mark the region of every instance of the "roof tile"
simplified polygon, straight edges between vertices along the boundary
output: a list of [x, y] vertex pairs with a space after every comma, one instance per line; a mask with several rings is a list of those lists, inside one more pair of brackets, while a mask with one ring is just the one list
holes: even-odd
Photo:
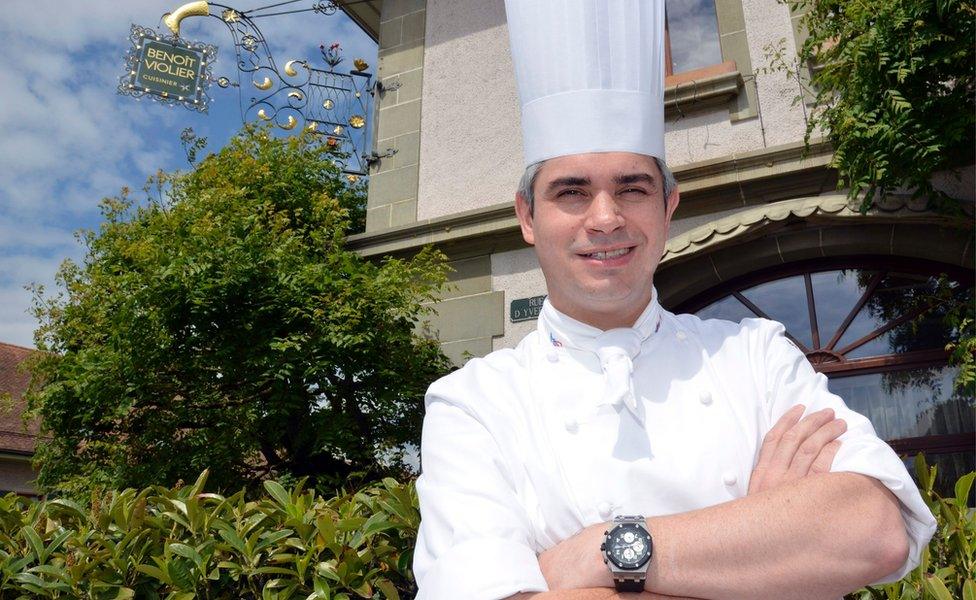
[[27, 406], [23, 398], [30, 380], [30, 374], [21, 367], [23, 363], [35, 350], [11, 344], [0, 342], [0, 393], [10, 393], [12, 401], [11, 409], [7, 411], [0, 411], [0, 452], [12, 452], [24, 454], [33, 454], [40, 423], [33, 421], [25, 425], [21, 417]]

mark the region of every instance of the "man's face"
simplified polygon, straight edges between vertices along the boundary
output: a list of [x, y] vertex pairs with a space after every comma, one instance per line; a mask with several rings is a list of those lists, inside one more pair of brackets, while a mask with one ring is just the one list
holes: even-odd
[[516, 200], [516, 209], [525, 242], [534, 245], [546, 279], [550, 300], [555, 308], [576, 319], [602, 329], [632, 326], [651, 298], [653, 274], [662, 256], [671, 216], [679, 203], [676, 191], [665, 208], [661, 173], [651, 157], [633, 153], [613, 152], [575, 155], [551, 159], [545, 162], [536, 178], [534, 214], [530, 214], [527, 202], [519, 196]]

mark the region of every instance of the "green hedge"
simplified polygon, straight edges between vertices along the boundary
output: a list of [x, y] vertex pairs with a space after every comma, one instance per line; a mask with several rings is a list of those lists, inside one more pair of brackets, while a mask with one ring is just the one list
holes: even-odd
[[409, 568], [419, 515], [414, 487], [389, 479], [359, 492], [327, 498], [299, 486], [290, 492], [271, 480], [265, 483], [266, 497], [248, 502], [241, 492], [229, 497], [203, 492], [206, 473], [193, 486], [174, 489], [158, 487], [109, 493], [86, 509], [69, 500], [59, 499], [37, 502], [12, 495], [0, 499], [0, 598], [192, 599], [287, 598], [327, 599], [412, 597], [415, 590]]
[[[96, 496], [87, 508], [64, 498], [37, 502], [10, 494], [0, 499], [0, 598], [190, 599], [289, 598], [307, 599], [412, 598], [416, 591], [410, 566], [419, 517], [417, 498], [413, 482], [401, 484], [389, 478], [357, 492], [327, 498], [298, 484], [291, 492], [276, 482], [265, 482], [265, 496], [249, 501], [240, 493], [228, 497], [204, 492], [206, 472], [191, 487], [131, 489]], [[923, 564], [907, 578], [895, 584], [863, 590], [847, 596], [853, 599], [897, 599], [976, 600], [976, 586], [972, 578], [976, 568], [976, 518], [966, 504], [976, 472], [957, 481], [954, 498], [940, 498], [933, 490], [936, 471], [920, 458], [916, 463], [923, 495], [940, 521], [940, 529], [924, 555]]]

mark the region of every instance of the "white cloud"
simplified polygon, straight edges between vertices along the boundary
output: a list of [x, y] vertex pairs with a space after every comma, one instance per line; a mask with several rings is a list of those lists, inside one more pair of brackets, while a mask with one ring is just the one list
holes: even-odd
[[36, 320], [28, 314], [22, 305], [22, 296], [27, 293], [21, 289], [9, 289], [4, 286], [0, 286], [0, 340], [8, 343], [30, 348], [35, 347], [33, 340], [33, 334], [36, 327]]
[[[22, 286], [34, 283], [47, 287], [54, 280], [53, 275], [64, 260], [65, 256], [50, 256], [46, 257], [34, 254], [20, 253], [11, 253], [4, 257], [10, 259], [6, 264], [4, 271], [0, 273], [0, 279]], [[41, 280], [32, 278], [37, 273], [51, 273], [51, 277]]]
[[68, 258], [78, 260], [82, 250], [80, 244], [75, 243], [70, 233], [60, 232], [44, 226], [24, 226], [16, 236], [5, 237], [10, 233], [8, 229], [0, 228], [0, 233], [5, 241], [11, 241], [11, 237], [24, 243], [18, 248], [11, 244], [0, 248], [0, 340], [27, 347], [33, 347], [33, 332], [36, 327], [36, 321], [30, 313], [32, 294], [26, 287], [31, 284], [42, 286], [47, 292], [55, 293], [54, 277], [61, 264]]
[[8, 218], [0, 217], [0, 254], [5, 256], [10, 253], [41, 248], [51, 250], [66, 251], [76, 245], [72, 232], [55, 226], [41, 224], [29, 225], [22, 222], [16, 222]]
[[26, 36], [42, 46], [65, 48], [66, 52], [90, 44], [108, 43], [122, 46], [129, 29], [129, 23], [138, 23], [154, 27], [159, 21], [160, 15], [181, 2], [137, 2], [121, 3], [114, 0], [87, 0], [83, 2], [65, 2], [54, 0], [5, 2], [3, 13], [0, 17], [0, 33]]

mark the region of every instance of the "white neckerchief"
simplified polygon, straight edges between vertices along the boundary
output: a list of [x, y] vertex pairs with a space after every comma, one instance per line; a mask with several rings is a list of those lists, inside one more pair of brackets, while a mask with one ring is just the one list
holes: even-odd
[[656, 332], [660, 325], [660, 307], [658, 303], [656, 290], [652, 289], [652, 296], [648, 305], [632, 327], [611, 329], [604, 331], [576, 320], [560, 312], [546, 298], [539, 317], [539, 330], [555, 347], [565, 347], [592, 353], [599, 358], [605, 381], [604, 395], [601, 402], [616, 405], [624, 403], [639, 423], [644, 424], [643, 405], [637, 402], [633, 381], [633, 361], [639, 353], [643, 342]]

